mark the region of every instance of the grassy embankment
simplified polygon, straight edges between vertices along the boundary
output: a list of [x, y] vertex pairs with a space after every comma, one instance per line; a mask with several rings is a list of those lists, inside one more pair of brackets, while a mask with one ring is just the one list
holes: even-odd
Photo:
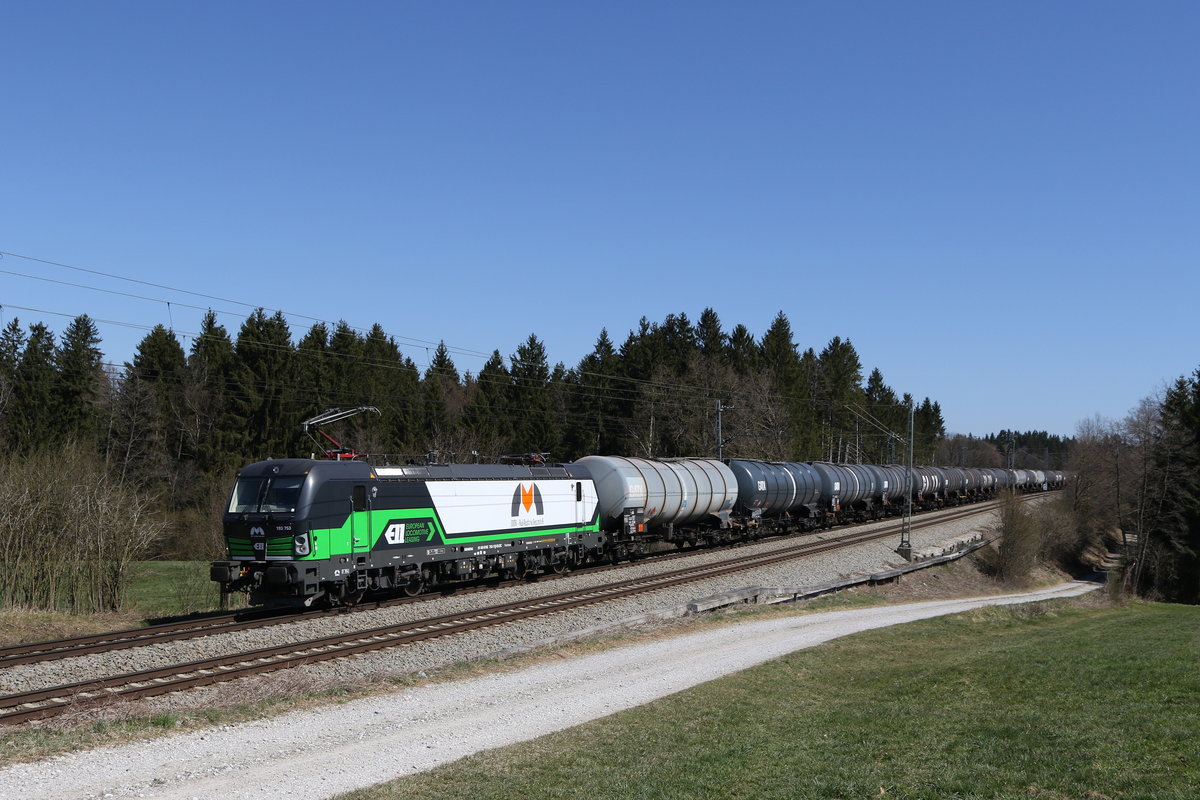
[[460, 798], [756, 798], [1142, 798], [1190, 800], [1200, 795], [1200, 615], [1199, 608], [1137, 603], [1125, 607], [1079, 608], [1057, 602], [986, 610], [855, 635], [536, 742], [482, 754], [438, 770], [345, 796], [357, 800]]
[[135, 576], [130, 583], [128, 603], [131, 610], [147, 618], [176, 616], [215, 609], [219, 603], [219, 593], [216, 584], [209, 579], [209, 562], [151, 561], [134, 564]]
[[125, 604], [121, 612], [78, 615], [62, 612], [33, 611], [17, 609], [0, 611], [0, 645], [53, 639], [139, 626], [147, 620], [213, 610], [219, 605], [219, 594], [215, 584], [209, 580], [208, 562], [175, 562], [154, 561], [133, 563], [133, 574]]

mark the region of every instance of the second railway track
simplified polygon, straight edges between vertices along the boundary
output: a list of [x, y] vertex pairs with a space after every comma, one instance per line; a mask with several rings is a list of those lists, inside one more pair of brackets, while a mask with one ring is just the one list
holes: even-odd
[[[0, 646], [0, 670], [15, 666], [101, 653], [159, 643], [180, 641], [218, 634], [282, 625], [323, 616], [374, 610], [436, 597], [436, 592], [417, 598], [399, 597], [370, 601], [351, 608], [339, 608], [323, 611], [263, 611], [251, 609], [188, 620], [178, 620], [135, 628], [39, 642]], [[986, 503], [930, 514], [930, 521], [938, 524], [955, 518], [956, 513], [966, 511], [973, 513], [995, 507], [995, 500]], [[655, 555], [651, 557], [667, 560], [695, 555], [695, 550]], [[570, 574], [625, 568], [630, 564], [624, 563], [613, 566], [590, 567]], [[482, 587], [461, 587], [454, 590], [454, 594], [465, 594]], [[544, 576], [548, 581], [562, 576]], [[505, 581], [500, 585], [511, 585], [516, 581]]]
[[[774, 552], [739, 556], [707, 564], [668, 571], [661, 574], [465, 612], [319, 638], [301, 642], [89, 680], [0, 697], [0, 722], [13, 723], [56, 716], [65, 710], [114, 700], [153, 696], [264, 673], [508, 623], [761, 567], [897, 535], [901, 527], [899, 522], [864, 531], [850, 531], [835, 539], [792, 540]], [[912, 522], [913, 531], [992, 511], [996, 505], [988, 502]], [[193, 635], [221, 632], [219, 626]], [[271, 624], [272, 620], [255, 620], [255, 624]], [[117, 647], [137, 646], [126, 640]]]

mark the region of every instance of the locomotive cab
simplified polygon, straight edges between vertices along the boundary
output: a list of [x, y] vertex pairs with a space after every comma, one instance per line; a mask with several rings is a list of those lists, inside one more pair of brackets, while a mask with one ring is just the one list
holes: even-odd
[[[300, 459], [283, 459], [253, 464], [240, 471], [222, 521], [229, 560], [211, 563], [210, 578], [221, 585], [224, 592], [245, 591], [251, 594], [277, 598], [302, 596], [311, 601], [321, 594], [322, 571], [314, 561], [322, 547], [312, 529], [314, 512], [331, 503], [339, 508], [342, 518], [349, 517], [358, 495], [364, 495], [371, 471], [364, 465], [347, 470], [345, 462], [338, 464], [347, 481], [325, 481], [324, 491], [319, 491], [323, 463]], [[339, 503], [330, 493], [345, 495]]]

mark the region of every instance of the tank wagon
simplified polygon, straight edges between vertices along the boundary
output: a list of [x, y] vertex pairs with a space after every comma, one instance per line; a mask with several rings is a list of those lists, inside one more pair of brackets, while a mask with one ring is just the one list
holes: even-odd
[[571, 463], [446, 464], [375, 466], [361, 460], [278, 459], [251, 464], [238, 473], [223, 520], [227, 559], [211, 563], [210, 577], [226, 591], [247, 591], [254, 603], [355, 604], [367, 591], [401, 591], [416, 595], [431, 586], [491, 576], [519, 578], [545, 571], [565, 572], [578, 565], [638, 557], [657, 543], [685, 546], [753, 539], [767, 534], [796, 532], [901, 513], [909, 496], [918, 510], [988, 498], [1001, 490], [1042, 490], [1061, 487], [1068, 478], [1063, 472], [849, 464], [696, 459], [655, 460], [615, 456], [587, 456]]
[[647, 540], [649, 531], [658, 530], [660, 538], [691, 544], [702, 538], [712, 543], [728, 537], [717, 532], [731, 529], [730, 514], [738, 498], [738, 480], [729, 465], [720, 461], [701, 459], [681, 459], [662, 461], [614, 456], [586, 456], [573, 464], [590, 473], [599, 502], [599, 522], [604, 529], [621, 532], [610, 548], [617, 559], [638, 551], [636, 543]]

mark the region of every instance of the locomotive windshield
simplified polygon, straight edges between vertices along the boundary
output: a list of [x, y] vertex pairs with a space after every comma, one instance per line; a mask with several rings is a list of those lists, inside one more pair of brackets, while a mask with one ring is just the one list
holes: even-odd
[[272, 477], [261, 477], [241, 478], [237, 480], [228, 509], [229, 513], [266, 513], [293, 512], [297, 504], [305, 476], [274, 476]]

